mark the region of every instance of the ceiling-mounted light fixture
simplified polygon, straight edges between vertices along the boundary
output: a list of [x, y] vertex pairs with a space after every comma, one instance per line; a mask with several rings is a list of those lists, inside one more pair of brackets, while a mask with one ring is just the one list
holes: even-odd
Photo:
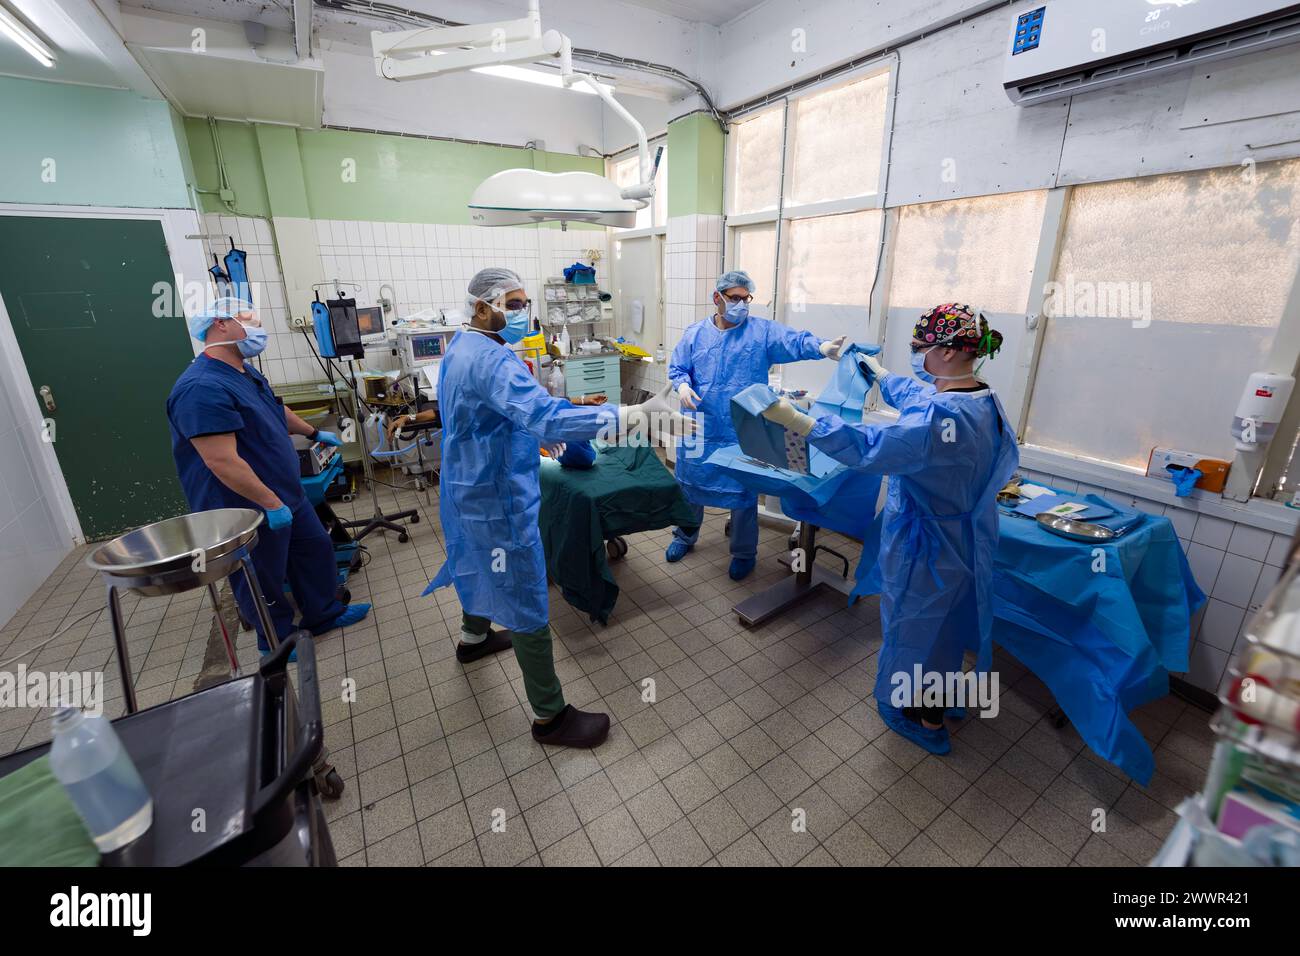
[[[585, 95], [599, 95], [596, 90], [578, 86], [566, 87], [562, 77], [559, 73], [544, 72], [513, 65], [501, 64], [473, 68], [471, 72], [556, 88], [566, 88]], [[611, 94], [614, 90], [614, 86], [607, 84], [600, 84]]]
[[465, 70], [502, 74], [502, 68], [529, 76], [529, 81], [555, 85], [546, 74], [521, 69], [514, 64], [560, 60], [559, 86], [569, 89], [587, 88], [636, 130], [638, 144], [640, 182], [621, 189], [606, 177], [586, 172], [549, 172], [533, 169], [507, 169], [488, 178], [475, 190], [468, 205], [473, 223], [500, 226], [553, 221], [576, 221], [619, 227], [634, 227], [637, 211], [647, 206], [654, 195], [654, 171], [643, 126], [613, 97], [613, 88], [589, 75], [573, 72], [570, 38], [553, 30], [541, 31], [539, 0], [529, 0], [529, 15], [518, 20], [449, 28], [426, 28], [397, 32], [372, 32], [372, 47], [377, 75], [395, 81], [423, 78]]
[[13, 14], [4, 6], [0, 4], [0, 32], [9, 37], [46, 68], [53, 68], [55, 61], [55, 55], [39, 36]]

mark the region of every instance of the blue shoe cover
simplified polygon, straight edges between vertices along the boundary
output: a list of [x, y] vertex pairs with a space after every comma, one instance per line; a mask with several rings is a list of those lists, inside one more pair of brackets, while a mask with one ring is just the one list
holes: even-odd
[[670, 563], [678, 562], [694, 547], [675, 538], [668, 546], [665, 553], [665, 560]]
[[[261, 656], [265, 657], [271, 653], [270, 649], [259, 640], [258, 645], [258, 649]], [[297, 659], [297, 649], [295, 648], [290, 654], [288, 658], [288, 663], [296, 663]]]
[[319, 628], [312, 629], [312, 633], [317, 637], [335, 629], [353, 625], [364, 619], [370, 611], [372, 605], [364, 603], [354, 603], [345, 607], [344, 611], [331, 622]]
[[737, 557], [732, 559], [729, 569], [729, 575], [732, 580], [739, 581], [747, 577], [754, 569], [756, 565], [756, 558], [741, 558]]
[[948, 754], [951, 749], [949, 734], [946, 728], [930, 729], [905, 717], [901, 710], [877, 700], [878, 712], [889, 728], [928, 752], [938, 755]]

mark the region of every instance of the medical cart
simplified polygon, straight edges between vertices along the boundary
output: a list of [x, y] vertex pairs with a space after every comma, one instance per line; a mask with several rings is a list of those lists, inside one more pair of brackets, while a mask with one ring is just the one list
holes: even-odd
[[[153, 799], [153, 825], [140, 838], [100, 859], [107, 867], [209, 865], [292, 866], [335, 866], [337, 861], [319, 795], [312, 781], [311, 767], [323, 752], [323, 731], [314, 642], [308, 632], [298, 630], [262, 661], [257, 672], [118, 719], [112, 725]], [[47, 755], [51, 745], [43, 744], [0, 758], [0, 779]], [[287, 672], [289, 654], [298, 653], [296, 697]], [[203, 809], [203, 827], [195, 827], [195, 808]]]
[[[225, 644], [233, 679], [242, 676], [233, 643], [220, 613], [216, 583], [237, 574], [244, 574], [263, 632], [273, 652], [279, 648], [276, 631], [249, 556], [257, 541], [257, 530], [264, 520], [263, 512], [247, 509], [227, 508], [191, 513], [137, 528], [95, 548], [86, 559], [87, 565], [99, 573], [105, 585], [127, 716], [139, 711], [120, 596], [123, 589], [144, 597], [178, 594], [204, 587], [208, 591]], [[336, 799], [343, 791], [343, 780], [327, 759], [323, 746], [318, 740], [311, 768], [320, 793]], [[307, 693], [315, 695], [314, 667], [309, 673], [311, 683]]]

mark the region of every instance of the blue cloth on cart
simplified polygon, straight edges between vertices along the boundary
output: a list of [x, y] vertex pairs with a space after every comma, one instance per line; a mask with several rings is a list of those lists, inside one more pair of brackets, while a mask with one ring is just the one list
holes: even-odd
[[765, 383], [757, 383], [746, 388], [731, 398], [730, 407], [732, 423], [742, 450], [751, 457], [783, 469], [788, 465], [785, 441], [785, 428], [763, 417], [762, 413], [779, 399], [778, 394]]
[[1045, 683], [1088, 746], [1144, 785], [1150, 781], [1155, 762], [1149, 746], [1128, 712], [1167, 693], [1169, 672], [1187, 672], [1191, 618], [1206, 598], [1195, 582], [1169, 518], [1127, 510], [1093, 494], [1085, 500], [1116, 512], [1098, 522], [1115, 528], [1136, 521], [1127, 533], [1111, 542], [1087, 543], [1061, 538], [1030, 522], [1006, 516], [1001, 521], [994, 579], [994, 639]]
[[[808, 446], [809, 474], [775, 466], [748, 452], [738, 444], [724, 446], [711, 454], [707, 461], [750, 492], [780, 498], [783, 513], [792, 518], [863, 540], [866, 559], [859, 566], [874, 567], [878, 551], [880, 527], [876, 513], [881, 483], [881, 476], [862, 473], [841, 464], [812, 445]], [[836, 384], [845, 366], [851, 366], [857, 376], [856, 363], [841, 360], [836, 376], [814, 403], [814, 414], [818, 410], [840, 412], [842, 406], [826, 403], [844, 401], [844, 383]], [[766, 385], [748, 387], [741, 393], [750, 407], [767, 407], [762, 391]], [[784, 439], [778, 426], [773, 426], [776, 431], [775, 439], [768, 439], [765, 428], [761, 441], [779, 441], [780, 455], [784, 461]], [[846, 416], [860, 421], [862, 400], [858, 398], [855, 412], [845, 408]]]

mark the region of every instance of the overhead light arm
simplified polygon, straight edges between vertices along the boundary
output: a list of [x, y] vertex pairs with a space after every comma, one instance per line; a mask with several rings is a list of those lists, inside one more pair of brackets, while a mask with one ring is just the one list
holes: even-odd
[[621, 189], [622, 196], [629, 199], [648, 200], [653, 199], [655, 171], [652, 167], [646, 133], [642, 124], [601, 84], [588, 74], [575, 72], [572, 66], [571, 41], [565, 35], [560, 53], [562, 79], [567, 87], [578, 81], [582, 81], [599, 95], [605, 104], [633, 128], [638, 140], [638, 168], [640, 180], [637, 184]]
[[574, 72], [572, 65], [572, 46], [569, 37], [554, 30], [542, 31], [539, 0], [529, 0], [529, 14], [522, 19], [456, 27], [430, 27], [394, 32], [371, 31], [372, 48], [377, 76], [394, 81], [420, 79], [468, 70], [483, 66], [521, 64], [559, 58], [563, 85], [568, 88], [579, 82], [591, 88], [613, 111], [632, 127], [637, 135], [640, 183], [619, 190], [623, 198], [637, 200], [643, 207], [654, 195], [654, 173], [644, 127], [612, 94], [607, 87], [588, 74]]

